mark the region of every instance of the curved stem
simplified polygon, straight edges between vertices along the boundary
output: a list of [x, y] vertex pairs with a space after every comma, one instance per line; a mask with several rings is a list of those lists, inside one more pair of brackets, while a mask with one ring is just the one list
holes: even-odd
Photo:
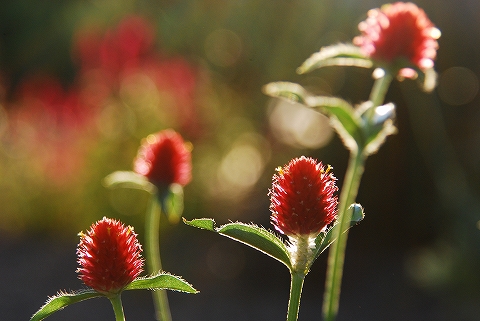
[[304, 281], [305, 275], [304, 273], [291, 271], [291, 280], [290, 295], [288, 307], [287, 317], [287, 321], [297, 321], [298, 315], [300, 304], [300, 300]]
[[119, 293], [118, 295], [111, 297], [109, 297], [111, 303], [115, 314], [115, 320], [118, 321], [125, 321], [125, 319], [122, 302], [121, 301], [121, 296]]
[[[147, 263], [148, 274], [158, 273], [162, 268], [159, 243], [159, 232], [161, 208], [155, 194], [151, 199], [146, 215], [146, 225], [145, 229], [146, 235], [146, 243], [145, 250]], [[151, 291], [153, 298], [156, 314], [156, 319], [160, 321], [171, 321], [171, 315], [166, 290]]]
[[331, 321], [335, 320], [338, 311], [345, 253], [348, 235], [348, 225], [351, 219], [351, 214], [348, 210], [349, 205], [354, 202], [358, 193], [358, 189], [364, 168], [365, 157], [361, 150], [357, 152], [351, 152], [350, 159], [340, 196], [339, 207], [339, 223], [341, 228], [336, 231], [346, 231], [343, 233], [339, 233], [336, 237], [336, 241], [333, 243], [329, 252], [325, 292], [324, 296], [323, 311], [325, 321]]

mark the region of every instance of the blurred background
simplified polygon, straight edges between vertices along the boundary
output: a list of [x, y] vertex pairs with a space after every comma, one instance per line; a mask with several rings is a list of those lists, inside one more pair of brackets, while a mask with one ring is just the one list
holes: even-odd
[[[112, 171], [130, 170], [142, 137], [162, 129], [174, 128], [193, 144], [193, 180], [185, 189], [185, 218], [213, 217], [219, 225], [232, 221], [254, 222], [270, 229], [268, 191], [275, 168], [302, 154], [332, 165], [341, 185], [349, 156], [338, 137], [329, 127], [326, 118], [312, 110], [266, 97], [260, 88], [270, 81], [294, 81], [319, 94], [340, 96], [355, 104], [367, 99], [372, 85], [371, 70], [331, 67], [300, 76], [294, 70], [320, 47], [340, 42], [350, 42], [369, 9], [378, 7], [384, 2], [341, 0], [270, 1], [92, 0], [46, 1], [20, 0], [3, 3], [0, 12], [0, 309], [3, 320], [27, 320], [56, 291], [83, 288], [75, 273], [77, 234], [104, 216], [113, 217], [133, 226], [142, 243], [147, 195], [135, 190], [106, 190], [101, 180]], [[480, 51], [479, 2], [475, 0], [416, 1], [442, 32], [436, 66], [440, 82], [433, 94], [422, 93], [415, 81], [393, 82], [386, 99], [396, 104], [398, 134], [389, 137], [379, 152], [368, 159], [357, 201], [363, 205], [367, 216], [361, 224], [351, 230], [347, 251], [339, 320], [478, 320], [480, 293], [480, 120], [479, 95]], [[164, 219], [160, 230], [163, 268], [190, 281], [202, 293], [195, 295], [169, 292], [173, 320], [285, 320], [290, 279], [287, 269], [271, 258], [226, 238], [180, 224], [174, 225]], [[320, 256], [306, 279], [299, 320], [320, 320], [327, 254]], [[113, 320], [114, 316], [107, 299], [95, 299], [76, 304], [51, 316], [48, 320]], [[154, 320], [150, 292], [129, 292], [123, 295], [127, 320]]]

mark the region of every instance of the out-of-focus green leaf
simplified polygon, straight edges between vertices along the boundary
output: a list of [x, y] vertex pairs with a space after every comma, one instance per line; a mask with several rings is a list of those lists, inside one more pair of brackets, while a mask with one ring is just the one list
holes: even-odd
[[317, 52], [313, 54], [297, 69], [297, 73], [301, 74], [306, 73], [319, 68], [327, 66], [354, 66], [364, 68], [371, 68], [373, 65], [372, 61], [361, 52], [360, 48], [351, 44], [343, 44], [339, 44], [323, 47]]
[[273, 82], [268, 84], [263, 87], [263, 92], [267, 95], [273, 97], [286, 99], [286, 100], [303, 104], [306, 104], [306, 99], [311, 95], [300, 85], [295, 83], [289, 82]]
[[111, 188], [126, 188], [139, 189], [144, 190], [152, 194], [156, 193], [156, 187], [151, 183], [148, 180], [145, 176], [136, 173], [132, 171], [117, 171], [110, 174], [104, 178], [103, 182], [106, 187]]
[[362, 149], [365, 156], [371, 155], [377, 151], [384, 142], [387, 136], [397, 133], [397, 129], [394, 125], [394, 120], [396, 116], [395, 110], [395, 106], [392, 102], [384, 105], [374, 107], [368, 107], [361, 116], [363, 118], [368, 112], [368, 108], [373, 108], [374, 110], [370, 120], [366, 119], [364, 120], [363, 135], [365, 138], [365, 144]]
[[190, 293], [198, 293], [198, 291], [190, 284], [178, 276], [163, 272], [150, 276], [136, 279], [127, 286], [124, 290], [140, 290], [144, 289], [149, 290], [158, 290], [162, 289], [178, 291]]
[[357, 149], [359, 145], [363, 145], [364, 142], [360, 125], [361, 120], [351, 105], [346, 101], [340, 98], [323, 96], [313, 96], [304, 88], [299, 84], [288, 82], [275, 82], [265, 85], [263, 89], [265, 94], [274, 97], [286, 99], [295, 102], [301, 103], [309, 107], [317, 108], [326, 115], [330, 117], [332, 125], [339, 135], [348, 149], [351, 150]]
[[64, 292], [60, 292], [55, 296], [48, 299], [44, 306], [42, 306], [32, 317], [29, 321], [39, 321], [44, 319], [54, 313], [62, 309], [71, 304], [75, 303], [92, 298], [101, 296], [103, 295], [93, 290], [82, 290], [80, 291], [72, 292], [68, 293]]
[[353, 108], [349, 103], [342, 99], [334, 97], [320, 96], [311, 96], [306, 98], [306, 103], [309, 107], [318, 108], [324, 113], [330, 117], [332, 125], [337, 132], [347, 148], [351, 150], [355, 149], [362, 145], [364, 140], [360, 126], [361, 120]]
[[286, 265], [291, 270], [291, 263], [289, 254], [285, 244], [281, 239], [272, 232], [265, 229], [265, 228], [250, 224], [241, 223], [239, 222], [226, 224], [216, 228], [215, 223], [212, 219], [197, 219], [190, 221], [184, 220], [185, 224], [206, 230], [213, 231], [250, 246], [276, 259]]

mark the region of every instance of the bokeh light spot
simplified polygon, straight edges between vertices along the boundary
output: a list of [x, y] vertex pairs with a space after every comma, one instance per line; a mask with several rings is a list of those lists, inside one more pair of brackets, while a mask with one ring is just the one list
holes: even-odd
[[218, 29], [209, 34], [209, 35], [205, 41], [205, 53], [208, 60], [212, 63], [217, 66], [223, 67], [227, 67], [232, 65], [236, 63], [239, 58], [241, 54], [242, 48], [242, 44], [241, 40], [235, 33], [230, 30], [224, 29]]
[[297, 103], [292, 103], [282, 99], [273, 99], [273, 103], [270, 107], [269, 122], [273, 133], [277, 139], [284, 143], [295, 147], [315, 149], [326, 145], [333, 138], [333, 131], [330, 126], [328, 118], [320, 113]]
[[472, 101], [477, 95], [479, 88], [479, 82], [478, 78], [470, 69], [463, 67], [451, 67], [442, 73], [439, 80], [438, 93], [442, 101], [450, 105], [457, 106], [466, 104]]

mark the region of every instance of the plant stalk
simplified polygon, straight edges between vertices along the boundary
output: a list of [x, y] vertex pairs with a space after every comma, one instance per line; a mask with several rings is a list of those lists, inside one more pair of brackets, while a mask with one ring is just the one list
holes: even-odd
[[119, 294], [112, 297], [109, 297], [109, 299], [112, 305], [114, 312], [116, 321], [125, 321], [125, 319], [122, 302], [121, 301], [121, 295]]
[[287, 317], [287, 321], [297, 321], [300, 304], [300, 300], [304, 281], [305, 275], [304, 273], [300, 272], [291, 271], [291, 280], [290, 295], [288, 307]]
[[[351, 214], [348, 210], [349, 206], [355, 202], [364, 168], [366, 157], [363, 152], [364, 146], [358, 146], [358, 150], [354, 150], [350, 152], [350, 157], [343, 185], [341, 191], [339, 203], [338, 217], [339, 223], [341, 228], [337, 230], [336, 240], [332, 245], [329, 251], [323, 306], [323, 311], [324, 321], [334, 321], [338, 313], [345, 255], [346, 247], [348, 236], [348, 226], [351, 220]], [[383, 77], [376, 79], [369, 98], [373, 105], [367, 112], [367, 122], [365, 126], [369, 126], [372, 122], [376, 107], [383, 103], [390, 84], [393, 79], [392, 74], [386, 69]], [[339, 231], [345, 231], [343, 234]]]
[[[338, 310], [343, 269], [348, 233], [347, 227], [350, 223], [351, 218], [351, 214], [348, 210], [349, 205], [355, 202], [362, 174], [363, 174], [365, 157], [361, 151], [350, 153], [350, 159], [340, 197], [339, 206], [339, 222], [340, 228], [337, 233], [336, 240], [331, 246], [329, 252], [325, 290], [323, 307], [324, 321], [331, 321], [335, 320]], [[346, 231], [341, 234], [340, 231]]]
[[[157, 273], [162, 270], [159, 242], [159, 231], [161, 211], [161, 207], [157, 199], [156, 195], [152, 195], [146, 215], [146, 225], [145, 229], [146, 237], [146, 245], [145, 250], [147, 262], [147, 269], [149, 274]], [[157, 290], [152, 292], [153, 299], [156, 313], [156, 320], [161, 321], [171, 321], [171, 315], [166, 290]]]

